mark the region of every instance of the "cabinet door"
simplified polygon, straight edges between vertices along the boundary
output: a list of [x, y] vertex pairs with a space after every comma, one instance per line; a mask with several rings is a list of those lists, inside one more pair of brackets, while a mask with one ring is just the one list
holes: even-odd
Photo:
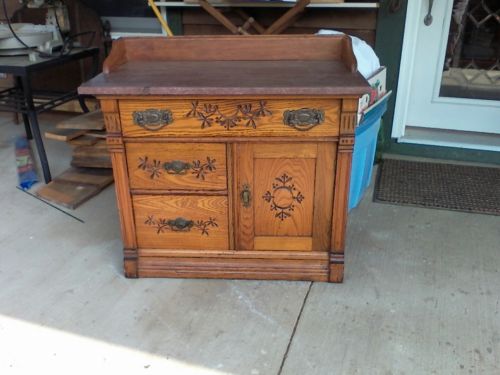
[[240, 144], [235, 146], [235, 185], [236, 249], [249, 250], [328, 251], [330, 244], [334, 175], [336, 144], [328, 142], [316, 143], [292, 143]]

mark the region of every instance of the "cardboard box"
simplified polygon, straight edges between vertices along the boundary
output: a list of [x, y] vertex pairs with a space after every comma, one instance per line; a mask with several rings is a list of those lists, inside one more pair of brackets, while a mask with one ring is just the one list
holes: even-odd
[[366, 109], [377, 101], [386, 94], [387, 90], [386, 85], [386, 74], [387, 72], [386, 67], [381, 67], [371, 76], [367, 80], [371, 88], [371, 92], [362, 96], [359, 101], [358, 113], [362, 113]]

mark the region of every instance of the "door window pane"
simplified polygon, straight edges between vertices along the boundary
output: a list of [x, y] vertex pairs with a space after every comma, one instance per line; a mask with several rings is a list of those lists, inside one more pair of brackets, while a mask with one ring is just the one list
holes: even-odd
[[477, 99], [500, 100], [500, 0], [454, 0], [451, 22], [440, 92], [440, 96], [445, 97], [472, 98]]

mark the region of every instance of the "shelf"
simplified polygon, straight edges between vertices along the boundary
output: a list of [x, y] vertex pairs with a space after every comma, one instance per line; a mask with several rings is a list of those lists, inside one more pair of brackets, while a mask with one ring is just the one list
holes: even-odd
[[[278, 8], [280, 7], [285, 8], [294, 6], [295, 2], [259, 2], [241, 2], [227, 3], [211, 4], [215, 7], [236, 7], [241, 8], [248, 7], [271, 8]], [[339, 8], [350, 9], [354, 8], [359, 9], [376, 9], [380, 7], [378, 2], [363, 3], [359, 2], [353, 3], [313, 3], [306, 6], [309, 8]], [[158, 1], [154, 3], [159, 7], [172, 8], [176, 8], [199, 7], [199, 4], [195, 3], [187, 3], [180, 1], [172, 2], [162, 1]]]

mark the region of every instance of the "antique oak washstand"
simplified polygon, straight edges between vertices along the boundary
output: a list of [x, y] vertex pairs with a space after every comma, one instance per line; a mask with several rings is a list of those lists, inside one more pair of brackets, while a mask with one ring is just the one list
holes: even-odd
[[306, 280], [338, 282], [343, 281], [345, 240], [350, 171], [359, 96], [368, 91], [368, 85], [358, 72], [349, 37], [341, 36], [248, 36], [127, 38], [116, 41], [102, 73], [79, 88], [79, 93], [96, 95], [100, 100], [107, 128], [107, 141], [112, 158], [124, 248], [124, 268], [126, 277], [193, 277]]

